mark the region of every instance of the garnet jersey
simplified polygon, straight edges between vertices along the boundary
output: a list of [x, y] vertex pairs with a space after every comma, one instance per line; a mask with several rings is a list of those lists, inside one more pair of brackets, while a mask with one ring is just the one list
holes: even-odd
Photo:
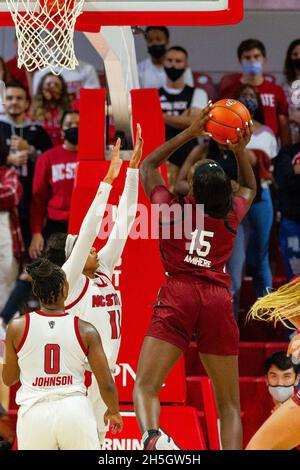
[[94, 280], [82, 275], [81, 280], [78, 285], [84, 286], [82, 290], [78, 292], [77, 298], [73, 302], [66, 306], [66, 309], [72, 314], [80, 317], [81, 319], [90, 323], [97, 329], [101, 337], [103, 347], [110, 369], [113, 370], [115, 366], [120, 346], [121, 337], [120, 333], [121, 327], [121, 303], [118, 294], [111, 281], [107, 271], [105, 273], [96, 273]]
[[[170, 193], [165, 186], [156, 186], [151, 193], [151, 203], [159, 205], [162, 212], [160, 223], [160, 252], [165, 271], [169, 275], [187, 279], [191, 278], [209, 281], [230, 288], [230, 278], [226, 271], [226, 263], [229, 258], [234, 244], [237, 227], [247, 212], [248, 208], [248, 201], [242, 197], [233, 197], [233, 207], [225, 219], [218, 219], [202, 214], [201, 207], [195, 204], [194, 198], [188, 196], [181, 198]], [[169, 213], [171, 208], [174, 213]]]
[[63, 397], [77, 395], [85, 396], [86, 390], [84, 383], [84, 375], [87, 352], [81, 339], [78, 326], [78, 318], [68, 314], [58, 315], [48, 315], [41, 312], [31, 312], [26, 315], [26, 325], [23, 337], [17, 351], [21, 385], [17, 393], [16, 399], [17, 405], [24, 405], [27, 409], [37, 402], [54, 397]]

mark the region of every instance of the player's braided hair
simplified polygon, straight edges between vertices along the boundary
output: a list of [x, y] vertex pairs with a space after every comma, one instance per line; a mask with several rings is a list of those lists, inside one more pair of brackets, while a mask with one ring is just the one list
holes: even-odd
[[56, 303], [61, 293], [65, 280], [65, 275], [61, 268], [55, 265], [48, 260], [44, 258], [40, 258], [35, 261], [26, 267], [26, 270], [32, 279], [32, 289], [35, 295], [38, 297], [42, 304], [50, 305]]
[[300, 276], [289, 283], [282, 286], [276, 291], [258, 299], [251, 308], [247, 316], [247, 320], [253, 319], [262, 320], [269, 322], [274, 322], [275, 325], [279, 321], [289, 328], [292, 327], [286, 322], [300, 316]]
[[65, 263], [66, 259], [65, 250], [67, 235], [66, 233], [54, 233], [49, 237], [46, 248], [45, 253], [45, 257], [50, 261], [56, 265], [61, 266]]
[[215, 218], [225, 218], [232, 207], [232, 192], [230, 180], [225, 173], [221, 166], [212, 160], [207, 160], [207, 163], [199, 164], [196, 168], [193, 175], [193, 194], [197, 204], [203, 204], [205, 213]]

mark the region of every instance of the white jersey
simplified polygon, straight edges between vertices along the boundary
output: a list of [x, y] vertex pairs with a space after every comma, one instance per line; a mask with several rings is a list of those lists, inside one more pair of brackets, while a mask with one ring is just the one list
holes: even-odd
[[110, 369], [113, 372], [117, 359], [120, 346], [121, 336], [121, 323], [122, 315], [121, 302], [118, 294], [109, 276], [102, 272], [98, 272], [94, 280], [82, 275], [82, 290], [78, 294], [77, 298], [70, 304], [66, 306], [67, 311], [81, 318], [81, 319], [90, 323], [96, 328], [100, 335], [103, 347]]
[[[106, 244], [98, 253], [100, 268], [95, 279], [90, 279], [82, 274], [85, 263], [97, 231], [96, 227], [101, 222], [105, 208], [105, 204], [110, 190], [107, 185], [101, 183], [98, 193], [82, 224], [78, 238], [70, 256], [62, 268], [65, 272], [69, 285], [69, 293], [66, 303], [66, 310], [72, 314], [91, 323], [96, 328], [100, 335], [109, 366], [113, 370], [116, 362], [120, 345], [121, 311], [121, 302], [112, 282], [113, 272], [121, 256], [136, 215], [138, 192], [139, 174], [138, 170], [128, 168], [125, 185], [118, 207], [115, 223]], [[95, 215], [96, 209], [101, 206], [101, 210]]]
[[86, 356], [86, 351], [80, 336], [78, 324], [78, 318], [68, 314], [58, 315], [49, 315], [42, 312], [32, 312], [26, 315], [26, 325], [23, 337], [17, 351], [21, 385], [16, 397], [16, 403], [29, 408], [36, 403], [41, 401], [72, 396], [86, 396], [86, 390], [84, 379]]

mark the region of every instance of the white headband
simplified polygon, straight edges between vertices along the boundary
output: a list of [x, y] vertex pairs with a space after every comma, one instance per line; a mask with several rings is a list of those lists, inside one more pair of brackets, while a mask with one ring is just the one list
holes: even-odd
[[76, 235], [68, 234], [66, 241], [65, 248], [65, 253], [66, 259], [68, 259], [72, 252], [74, 246], [78, 237], [78, 235]]

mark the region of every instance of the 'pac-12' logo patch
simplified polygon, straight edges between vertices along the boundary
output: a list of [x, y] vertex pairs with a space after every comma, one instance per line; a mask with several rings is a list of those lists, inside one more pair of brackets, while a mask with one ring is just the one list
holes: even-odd
[[55, 325], [55, 321], [50, 321], [48, 322], [51, 329], [53, 329]]
[[226, 101], [226, 106], [231, 106], [235, 104], [237, 102], [233, 100], [231, 100], [230, 99]]

